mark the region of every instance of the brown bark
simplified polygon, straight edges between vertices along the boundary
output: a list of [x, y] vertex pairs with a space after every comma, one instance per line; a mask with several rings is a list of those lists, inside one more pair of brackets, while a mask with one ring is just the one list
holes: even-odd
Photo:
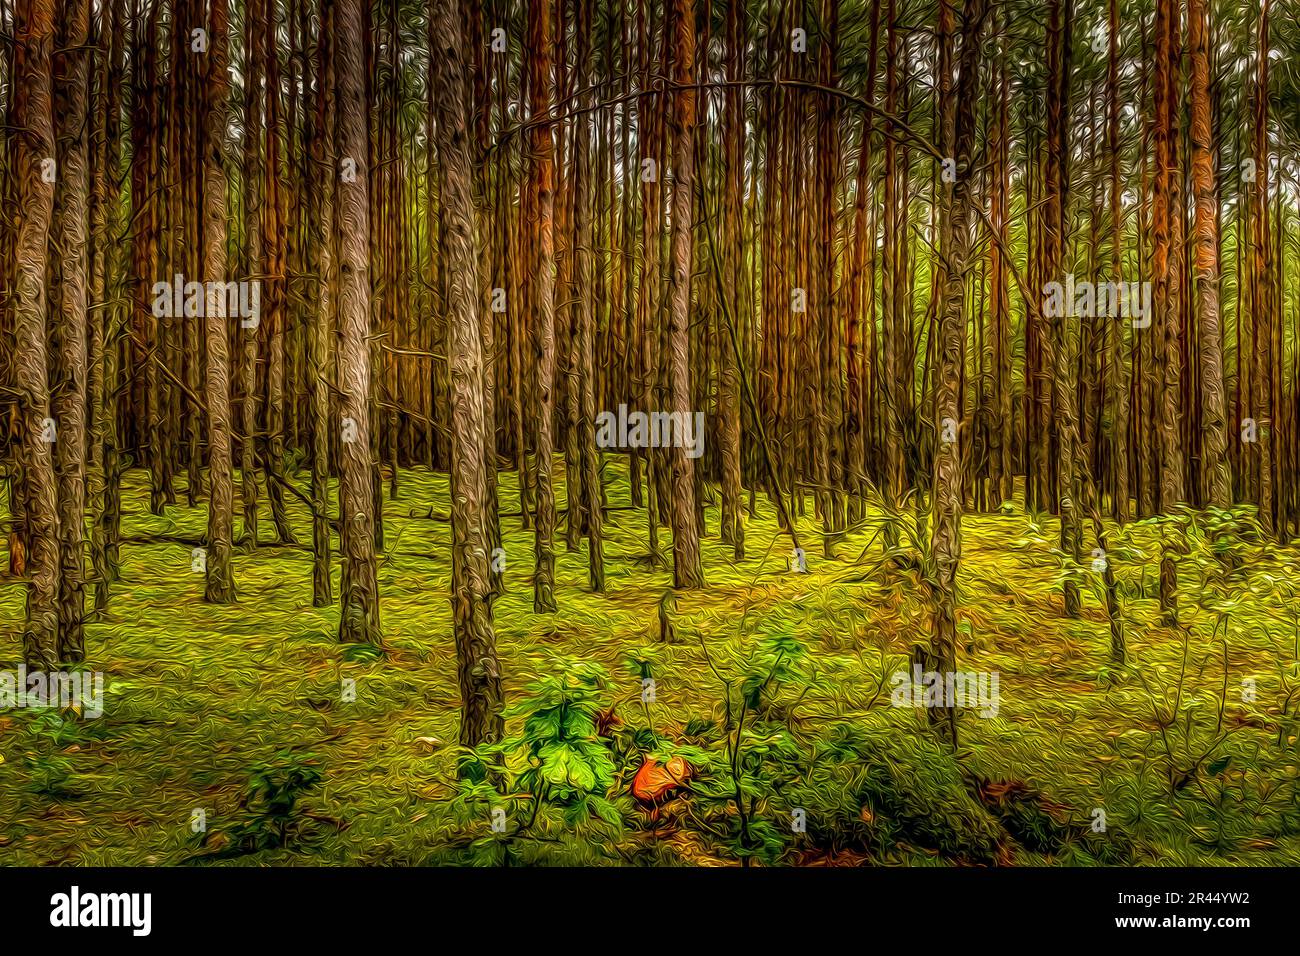
[[1156, 178], [1153, 208], [1154, 247], [1153, 260], [1153, 308], [1156, 314], [1154, 327], [1159, 335], [1163, 383], [1159, 401], [1160, 477], [1160, 508], [1167, 512], [1184, 499], [1182, 446], [1179, 437], [1179, 395], [1181, 367], [1179, 317], [1177, 311], [1177, 249], [1175, 219], [1182, 215], [1177, 164], [1180, 11], [1177, 0], [1160, 0], [1157, 6], [1157, 40], [1155, 76], [1158, 89], [1155, 130], [1156, 160]]
[[1271, 343], [1274, 323], [1273, 280], [1273, 255], [1270, 226], [1268, 185], [1269, 173], [1268, 151], [1269, 27], [1270, 1], [1263, 0], [1258, 23], [1255, 89], [1252, 99], [1254, 184], [1251, 189], [1251, 291], [1250, 302], [1253, 336], [1251, 410], [1258, 427], [1257, 496], [1260, 524], [1270, 533], [1274, 530], [1274, 447], [1276, 428], [1272, 389], [1273, 370]]
[[[1180, 4], [1175, 0], [1159, 0], [1156, 10], [1156, 40], [1155, 179], [1152, 216], [1154, 236], [1152, 276], [1154, 327], [1159, 337], [1160, 387], [1157, 414], [1160, 455], [1158, 508], [1167, 513], [1184, 500], [1183, 468], [1184, 463], [1180, 429], [1180, 398], [1181, 354], [1178, 291], [1182, 207], [1178, 163], [1178, 94], [1180, 86]], [[1162, 548], [1159, 582], [1160, 601], [1166, 622], [1172, 623], [1176, 616], [1176, 566], [1170, 553]]]
[[[964, 369], [965, 323], [965, 270], [972, 243], [973, 174], [971, 163], [976, 127], [974, 107], [980, 61], [979, 45], [987, 12], [987, 0], [966, 0], [963, 10], [961, 51], [954, 128], [955, 181], [944, 190], [940, 226], [945, 261], [942, 276], [944, 286], [938, 331], [935, 403], [936, 444], [933, 466], [933, 495], [934, 517], [931, 545], [935, 567], [935, 627], [931, 651], [934, 669], [943, 674], [955, 670], [957, 643], [957, 579], [961, 556], [962, 487], [960, 445], [964, 438], [959, 431], [954, 440], [944, 441], [943, 422], [961, 420], [958, 396]], [[956, 711], [952, 708], [937, 708], [931, 715], [945, 739], [955, 747], [957, 743]]]
[[311, 321], [309, 345], [309, 380], [311, 452], [311, 498], [313, 505], [313, 606], [329, 606], [333, 599], [330, 575], [331, 541], [328, 513], [330, 462], [330, 392], [332, 360], [329, 347], [332, 340], [334, 312], [337, 302], [337, 274], [335, 266], [335, 223], [334, 200], [338, 166], [335, 144], [335, 115], [333, 5], [331, 1], [323, 12], [316, 59], [318, 67], [314, 136], [310, 145], [318, 174], [319, 204], [316, 208], [312, 251], [314, 258], [317, 297]]
[[55, 185], [42, 176], [43, 169], [54, 169], [55, 143], [51, 104], [51, 55], [54, 42], [54, 0], [21, 0], [16, 11], [15, 93], [13, 116], [18, 129], [14, 144], [21, 214], [15, 244], [17, 264], [16, 285], [14, 369], [20, 419], [26, 528], [29, 546], [27, 568], [30, 578], [26, 591], [26, 623], [22, 640], [25, 666], [34, 671], [51, 671], [59, 664], [59, 549], [56, 489], [49, 430], [51, 424], [46, 341], [48, 316], [45, 276]]
[[288, 521], [284, 497], [285, 463], [284, 427], [285, 417], [285, 358], [287, 189], [283, 179], [281, 151], [285, 136], [279, 66], [279, 44], [276, 39], [278, 17], [276, 0], [263, 0], [263, 18], [259, 28], [266, 71], [266, 152], [264, 169], [266, 189], [261, 218], [265, 259], [261, 324], [265, 329], [267, 349], [266, 378], [266, 426], [267, 436], [264, 466], [267, 474], [267, 492], [278, 544], [293, 544], [296, 540]]
[[[256, 13], [257, 0], [249, 0], [245, 15], [245, 68], [248, 74], [245, 80], [244, 126], [245, 132], [242, 181], [247, 282], [261, 282], [264, 271], [261, 227], [260, 142], [262, 123], [259, 91], [261, 81], [260, 44]], [[259, 521], [256, 458], [257, 437], [259, 433], [258, 410], [258, 361], [260, 320], [258, 326], [246, 327], [241, 323], [238, 340], [241, 344], [240, 384], [242, 393], [240, 461], [243, 516], [243, 546], [250, 550], [258, 548]]]
[[1188, 40], [1191, 58], [1191, 130], [1192, 172], [1195, 201], [1195, 276], [1200, 343], [1198, 355], [1202, 412], [1201, 436], [1202, 492], [1206, 503], [1221, 508], [1227, 507], [1231, 499], [1230, 476], [1228, 471], [1226, 401], [1223, 378], [1222, 333], [1219, 299], [1219, 266], [1217, 200], [1214, 178], [1215, 161], [1209, 88], [1208, 29], [1205, 0], [1188, 0]]
[[450, 278], [446, 348], [451, 379], [452, 602], [462, 706], [460, 744], [467, 747], [498, 741], [504, 729], [502, 688], [491, 610], [486, 518], [484, 440], [487, 416], [484, 406], [483, 358], [478, 317], [480, 284], [467, 132], [463, 53], [459, 0], [435, 0], [438, 38], [435, 109], [443, 217]]
[[213, 292], [216, 283], [227, 282], [226, 240], [227, 228], [225, 148], [229, 86], [228, 63], [228, 0], [212, 0], [208, 28], [210, 35], [206, 84], [206, 138], [204, 146], [203, 274], [208, 290], [204, 322], [207, 357], [205, 391], [208, 419], [207, 443], [209, 492], [205, 600], [212, 603], [232, 603], [237, 598], [232, 569], [233, 498], [230, 395], [229, 330], [233, 319]]
[[[600, 464], [595, 437], [595, 385], [593, 290], [593, 235], [590, 187], [590, 139], [588, 123], [580, 120], [576, 137], [573, 187], [575, 194], [575, 249], [576, 339], [570, 355], [579, 368], [576, 382], [579, 393], [573, 400], [580, 410], [575, 438], [580, 458], [579, 487], [569, 487], [570, 500], [580, 494], [588, 541], [588, 572], [593, 592], [603, 592], [605, 584], [602, 518], [603, 499], [600, 476]], [[580, 74], [577, 81], [580, 86], [587, 85], [586, 67], [588, 61], [587, 32], [591, 28], [590, 7], [578, 22]], [[575, 512], [570, 506], [570, 522]]]
[[[1068, 133], [1072, 2], [1067, 0], [1063, 10], [1060, 0], [1053, 0], [1049, 7], [1047, 64], [1049, 80], [1047, 119], [1048, 129], [1046, 180], [1047, 200], [1044, 212], [1044, 269], [1049, 281], [1065, 282], [1065, 237], [1069, 183], [1069, 155]], [[1078, 484], [1072, 440], [1078, 440], [1060, 427], [1060, 418], [1077, 421], [1071, 358], [1072, 350], [1069, 318], [1059, 314], [1053, 321], [1056, 363], [1052, 371], [1053, 398], [1059, 417], [1056, 421], [1057, 500], [1060, 522], [1060, 549], [1079, 562], [1081, 547], [1081, 532], [1077, 510]], [[1080, 597], [1077, 584], [1068, 578], [1063, 587], [1064, 614], [1072, 619], [1080, 612]]]
[[[902, 435], [904, 427], [901, 388], [902, 375], [901, 366], [909, 359], [899, 355], [900, 324], [904, 311], [900, 296], [898, 248], [907, 241], [906, 235], [901, 235], [897, 132], [895, 125], [887, 120], [885, 128], [883, 238], [885, 261], [881, 279], [882, 319], [882, 389], [883, 477], [882, 492], [890, 508], [902, 497], [904, 482], [904, 469]], [[888, 0], [886, 19], [886, 114], [895, 116], [900, 97], [898, 77], [899, 48], [895, 0]], [[886, 527], [886, 545], [892, 547], [897, 541], [897, 531], [891, 524]]]
[[[668, 330], [670, 385], [670, 411], [685, 421], [694, 419], [691, 412], [689, 316], [693, 250], [694, 159], [693, 138], [696, 118], [695, 63], [695, 14], [693, 0], [674, 0], [673, 76], [677, 87], [673, 98], [674, 176], [672, 219], [671, 285]], [[673, 534], [674, 586], [679, 589], [699, 588], [704, 585], [695, 512], [694, 463], [680, 442], [671, 449], [673, 499], [670, 516]]]
[[528, 0], [528, 49], [530, 116], [539, 122], [530, 130], [532, 194], [535, 200], [535, 264], [529, 280], [529, 301], [534, 321], [533, 338], [535, 422], [534, 429], [535, 543], [534, 610], [539, 613], [555, 611], [554, 584], [554, 553], [555, 501], [552, 479], [555, 358], [554, 191], [554, 148], [550, 124], [551, 0]]
[[[653, 410], [659, 383], [656, 342], [659, 336], [660, 318], [662, 206], [661, 168], [663, 164], [663, 111], [660, 107], [662, 95], [641, 95], [637, 103], [638, 147], [638, 172], [641, 179], [641, 268], [637, 299], [639, 401], [641, 410], [648, 413]], [[639, 459], [645, 464], [648, 559], [653, 566], [659, 566], [661, 559], [658, 537], [659, 511], [662, 505], [658, 475], [661, 456], [653, 449], [637, 450], [632, 468]], [[647, 21], [654, 5], [638, 0], [638, 69], [642, 88], [652, 86], [651, 64], [654, 29]]]
[[61, 14], [60, 50], [53, 58], [55, 92], [53, 113], [57, 118], [57, 184], [52, 231], [59, 250], [55, 363], [52, 390], [52, 410], [58, 429], [55, 450], [55, 468], [58, 485], [60, 586], [59, 603], [60, 631], [58, 654], [60, 661], [77, 662], [84, 659], [84, 586], [85, 470], [87, 379], [87, 308], [89, 164], [87, 118], [90, 0], [65, 0]]
[[[1110, 358], [1112, 365], [1110, 382], [1111, 435], [1109, 445], [1111, 465], [1111, 486], [1114, 516], [1122, 523], [1130, 516], [1129, 445], [1128, 429], [1130, 404], [1124, 346], [1127, 324], [1117, 315], [1110, 323], [1112, 339]], [[1123, 232], [1120, 171], [1121, 159], [1119, 109], [1119, 51], [1120, 35], [1119, 0], [1108, 0], [1108, 54], [1106, 87], [1107, 131], [1107, 149], [1109, 156], [1111, 243], [1110, 268], [1112, 281], [1121, 281]]]
[[121, 169], [120, 110], [122, 31], [121, 0], [110, 0], [101, 16], [98, 36], [103, 52], [99, 73], [100, 80], [96, 110], [98, 162], [95, 166], [92, 214], [94, 241], [93, 292], [95, 307], [90, 311], [88, 390], [90, 425], [87, 489], [92, 513], [91, 556], [95, 587], [95, 611], [107, 610], [115, 570], [110, 560], [112, 503], [120, 493], [116, 411], [117, 407], [119, 338], [115, 333], [121, 322], [120, 292], [121, 258], [116, 237], [121, 234], [121, 208], [117, 179], [109, 171]]
[[[724, 343], [719, 351], [720, 369], [718, 404], [718, 431], [721, 444], [721, 538], [732, 545], [735, 558], [740, 561], [744, 556], [744, 522], [741, 514], [740, 393], [740, 374], [736, 355], [729, 343]], [[745, 251], [743, 223], [745, 132], [742, 89], [732, 85], [725, 93], [724, 136], [726, 154], [725, 227], [728, 244], [724, 259], [727, 285], [726, 298], [736, 310], [737, 321], [744, 323], [744, 314], [739, 307], [744, 279], [743, 266]], [[727, 5], [726, 60], [727, 78], [734, 83], [741, 79], [744, 54], [744, 5], [742, 0], [729, 0]]]
[[369, 352], [370, 292], [368, 249], [369, 224], [366, 126], [367, 108], [364, 96], [362, 10], [361, 0], [339, 0], [336, 7], [338, 143], [340, 162], [349, 166], [340, 172], [338, 183], [338, 229], [340, 288], [340, 316], [339, 389], [340, 393], [339, 500], [340, 547], [342, 562], [339, 638], [341, 642], [380, 644], [381, 638], [375, 548], [376, 498], [372, 485], [370, 423], [371, 359]]
[[995, 409], [990, 445], [992, 490], [995, 506], [1014, 498], [1013, 448], [1015, 440], [1015, 424], [1012, 417], [1012, 358], [1009, 286], [1007, 280], [1007, 262], [1002, 250], [1008, 239], [1008, 199], [1011, 187], [1010, 138], [1010, 95], [1007, 72], [1005, 37], [999, 37], [996, 92], [997, 102], [993, 142], [994, 158], [992, 196], [992, 220], [1002, 242], [990, 244], [991, 299], [993, 311], [994, 339], [993, 350]]

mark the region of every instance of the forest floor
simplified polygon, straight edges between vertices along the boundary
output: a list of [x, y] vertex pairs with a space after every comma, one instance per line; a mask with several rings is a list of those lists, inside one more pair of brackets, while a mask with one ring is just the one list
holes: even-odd
[[[692, 806], [693, 782], [658, 812], [626, 797], [647, 739], [656, 748], [726, 746], [725, 680], [739, 684], [763, 664], [763, 647], [790, 638], [804, 651], [799, 669], [779, 671], [743, 742], [748, 823], [769, 819], [769, 860], [783, 863], [1300, 864], [1295, 700], [1300, 694], [1294, 578], [1286, 577], [1295, 549], [1263, 549], [1246, 570], [1246, 587], [1224, 614], [1200, 605], [1206, 590], [1191, 566], [1184, 572], [1179, 628], [1161, 625], [1152, 549], [1120, 573], [1130, 663], [1112, 667], [1104, 605], [1088, 587], [1080, 620], [1062, 617], [1055, 521], [1010, 509], [963, 520], [959, 667], [999, 675], [997, 714], [962, 713], [957, 754], [936, 746], [922, 710], [891, 706], [891, 674], [910, 669], [912, 646], [929, 640], [929, 610], [912, 575], [881, 563], [881, 536], [869, 525], [846, 535], [826, 560], [812, 509], [798, 522], [808, 550], [806, 574], [790, 571], [790, 545], [761, 494], [741, 562], [717, 539], [717, 507], [710, 504], [702, 550], [708, 588], [676, 598], [674, 643], [661, 641], [658, 620], [672, 572], [646, 564], [645, 512], [628, 510], [627, 474], [620, 459], [608, 461], [607, 593], [588, 591], [585, 547], [569, 553], [557, 532], [557, 614], [532, 613], [532, 531], [503, 516], [506, 591], [495, 604], [496, 631], [508, 705], [527, 697], [529, 685], [584, 660], [600, 664], [609, 680], [603, 697], [632, 741], [618, 758], [611, 793], [622, 829], [608, 838], [560, 834], [513, 848], [522, 862], [734, 864], [761, 837], [734, 838], [735, 806], [718, 797]], [[0, 864], [126, 865], [221, 861], [248, 864], [412, 864], [484, 861], [494, 839], [488, 815], [465, 817], [457, 776], [458, 693], [449, 599], [449, 524], [427, 516], [449, 509], [446, 476], [403, 471], [397, 499], [385, 498], [385, 542], [379, 565], [384, 653], [377, 657], [336, 643], [337, 607], [312, 607], [310, 551], [269, 545], [235, 558], [238, 605], [208, 606], [185, 539], [202, 539], [206, 510], [174, 507], [150, 516], [145, 475], [133, 471], [124, 483], [122, 569], [109, 613], [87, 625], [88, 667], [106, 672], [105, 712], [95, 720], [28, 710], [0, 711]], [[0, 670], [18, 668], [23, 609], [21, 586], [0, 586]], [[292, 791], [294, 772], [305, 773], [284, 820], [266, 812], [270, 778]], [[502, 511], [519, 510], [513, 474], [501, 473]], [[818, 770], [769, 744], [774, 725]], [[299, 541], [310, 544], [308, 513], [289, 498]], [[789, 827], [790, 806], [805, 810], [806, 832]], [[641, 702], [646, 673], [654, 677], [654, 702]], [[518, 736], [524, 717], [512, 709], [507, 733]], [[355, 680], [355, 700], [340, 699], [345, 678]], [[557, 493], [563, 508], [563, 467], [556, 467]]]

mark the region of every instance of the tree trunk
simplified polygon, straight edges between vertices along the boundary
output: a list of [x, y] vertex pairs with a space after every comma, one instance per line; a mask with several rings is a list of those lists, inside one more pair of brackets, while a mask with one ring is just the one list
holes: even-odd
[[57, 424], [55, 463], [58, 486], [60, 574], [58, 659], [67, 663], [84, 660], [84, 559], [87, 360], [88, 166], [87, 131], [89, 0], [64, 0], [59, 51], [53, 59], [55, 91], [54, 111], [58, 128], [57, 185], [53, 229], [55, 248], [59, 248], [57, 300], [58, 308], [54, 380], [52, 384], [53, 416]]
[[[962, 22], [962, 39], [954, 131], [955, 180], [943, 191], [940, 232], [946, 263], [941, 277], [944, 285], [936, 351], [935, 401], [936, 439], [933, 472], [933, 505], [935, 514], [931, 542], [936, 571], [935, 624], [931, 653], [933, 668], [943, 676], [955, 671], [957, 642], [956, 593], [961, 554], [962, 489], [960, 444], [964, 436], [944, 427], [944, 423], [960, 421], [958, 394], [964, 370], [965, 322], [965, 269], [972, 245], [973, 172], [971, 163], [975, 134], [975, 100], [980, 62], [979, 47], [989, 0], [965, 0]], [[941, 706], [930, 713], [940, 733], [953, 747], [957, 744], [956, 710]]]
[[535, 267], [529, 279], [531, 309], [534, 320], [533, 351], [534, 364], [535, 535], [534, 609], [538, 614], [557, 610], [554, 594], [554, 529], [556, 524], [554, 490], [552, 485], [555, 357], [554, 246], [554, 147], [550, 123], [551, 41], [551, 0], [529, 0], [527, 57], [529, 69], [530, 116], [536, 123], [530, 131], [532, 195], [535, 199]]
[[117, 178], [109, 172], [121, 168], [120, 131], [122, 29], [121, 0], [109, 0], [100, 19], [99, 39], [103, 50], [100, 71], [99, 99], [96, 108], [99, 154], [94, 177], [93, 223], [95, 248], [93, 291], [95, 306], [90, 312], [88, 394], [90, 410], [90, 455], [87, 486], [92, 510], [91, 555], [95, 586], [95, 612], [107, 610], [115, 569], [110, 561], [111, 503], [120, 492], [117, 445], [117, 408], [119, 339], [114, 333], [124, 311], [120, 307], [120, 255], [117, 237], [121, 232], [121, 204]]
[[1206, 504], [1226, 509], [1231, 499], [1230, 478], [1228, 469], [1226, 404], [1223, 377], [1222, 334], [1219, 300], [1219, 264], [1217, 206], [1215, 183], [1215, 155], [1211, 118], [1212, 108], [1209, 91], [1208, 28], [1206, 17], [1206, 0], [1188, 0], [1188, 33], [1192, 70], [1191, 95], [1191, 134], [1193, 187], [1195, 198], [1195, 277], [1200, 344], [1198, 356], [1202, 410], [1201, 441], [1202, 493]]
[[317, 298], [313, 312], [309, 343], [310, 371], [308, 387], [311, 409], [311, 497], [313, 508], [313, 606], [324, 607], [332, 604], [331, 567], [331, 536], [328, 511], [330, 464], [330, 392], [332, 359], [330, 349], [333, 333], [333, 315], [337, 300], [337, 276], [335, 266], [335, 221], [334, 200], [338, 174], [334, 74], [334, 4], [329, 2], [323, 11], [316, 58], [318, 66], [315, 132], [311, 146], [320, 190], [314, 236]]
[[204, 320], [207, 357], [205, 388], [208, 417], [208, 470], [209, 492], [205, 601], [225, 604], [235, 602], [236, 592], [232, 569], [232, 540], [233, 506], [229, 350], [231, 315], [213, 291], [216, 283], [227, 282], [226, 240], [227, 228], [225, 152], [229, 85], [228, 62], [228, 0], [212, 0], [209, 25], [210, 41], [206, 90], [206, 135], [204, 161], [204, 278], [208, 292]]
[[[1115, 315], [1110, 322], [1113, 343], [1110, 356], [1112, 364], [1109, 401], [1111, 410], [1111, 484], [1114, 517], [1122, 523], [1130, 516], [1129, 439], [1128, 431], [1130, 399], [1124, 347], [1127, 325], [1121, 317]], [[1123, 233], [1120, 168], [1121, 160], [1119, 106], [1119, 55], [1120, 33], [1119, 0], [1108, 0], [1108, 53], [1106, 91], [1107, 125], [1107, 148], [1109, 155], [1111, 242], [1110, 268], [1112, 281], [1121, 281]]]
[[285, 462], [284, 430], [285, 414], [285, 327], [286, 303], [285, 246], [287, 225], [286, 190], [280, 155], [285, 136], [283, 125], [279, 65], [279, 44], [276, 39], [278, 19], [276, 0], [263, 0], [260, 34], [264, 46], [263, 57], [266, 68], [266, 160], [264, 169], [266, 190], [261, 219], [265, 268], [262, 324], [265, 328], [267, 347], [267, 392], [266, 423], [267, 437], [264, 466], [267, 477], [267, 492], [278, 544], [294, 544], [296, 540], [289, 523], [284, 500]]
[[46, 267], [55, 185], [46, 171], [57, 176], [51, 97], [51, 55], [54, 42], [54, 0], [21, 0], [16, 11], [14, 119], [17, 128], [15, 154], [21, 214], [14, 248], [17, 260], [14, 364], [21, 428], [26, 529], [28, 540], [26, 619], [23, 641], [24, 662], [31, 671], [53, 671], [59, 663], [59, 548], [56, 485], [51, 449], [57, 426], [50, 416], [47, 341], [48, 306], [45, 289]]
[[[245, 79], [245, 134], [242, 179], [247, 281], [262, 283], [263, 265], [260, 214], [259, 144], [262, 126], [260, 103], [260, 45], [254, 6], [259, 0], [249, 0], [245, 13], [245, 64], [249, 74]], [[243, 546], [251, 551], [258, 547], [258, 490], [256, 460], [259, 430], [258, 413], [258, 345], [261, 321], [256, 325], [239, 329], [242, 348], [240, 374], [242, 395], [241, 416], [241, 494], [243, 510]]]
[[372, 485], [370, 422], [371, 361], [369, 352], [370, 290], [368, 251], [369, 224], [366, 126], [367, 108], [364, 92], [361, 0], [339, 0], [336, 7], [338, 136], [340, 167], [338, 187], [338, 222], [341, 338], [339, 358], [340, 421], [339, 480], [339, 519], [342, 562], [339, 638], [342, 642], [381, 644], [381, 635], [374, 535], [376, 499]]
[[[593, 327], [593, 240], [590, 165], [590, 144], [589, 123], [579, 122], [576, 138], [573, 181], [576, 244], [573, 253], [575, 260], [576, 340], [570, 353], [580, 372], [576, 379], [579, 394], [572, 399], [580, 411], [575, 439], [580, 457], [580, 485], [569, 489], [570, 502], [580, 491], [588, 541], [588, 572], [592, 591], [599, 593], [605, 589], [602, 518], [603, 498], [600, 475], [600, 463], [595, 438], [594, 338]], [[590, 9], [578, 21], [579, 45], [579, 87], [587, 84], [588, 49], [586, 36], [591, 26]], [[570, 521], [574, 512], [570, 505]]]
[[484, 434], [487, 416], [484, 406], [483, 360], [478, 317], [480, 284], [467, 131], [461, 19], [458, 0], [435, 0], [438, 44], [435, 107], [442, 211], [450, 276], [446, 349], [451, 378], [452, 500], [453, 561], [451, 591], [462, 706], [460, 745], [470, 747], [499, 740], [504, 728], [502, 687], [493, 626], [489, 577]]
[[[1069, 187], [1069, 93], [1071, 82], [1071, 25], [1073, 6], [1071, 0], [1065, 0], [1064, 11], [1059, 0], [1054, 0], [1049, 6], [1047, 62], [1048, 66], [1047, 149], [1045, 226], [1044, 231], [1044, 268], [1048, 281], [1065, 282], [1065, 236]], [[1053, 395], [1058, 415], [1055, 432], [1061, 551], [1072, 556], [1076, 563], [1080, 560], [1081, 532], [1077, 510], [1079, 479], [1075, 466], [1075, 453], [1066, 430], [1060, 428], [1060, 418], [1077, 421], [1072, 369], [1071, 323], [1065, 313], [1054, 316], [1053, 329], [1048, 333], [1055, 336], [1056, 366], [1052, 371]], [[1071, 619], [1079, 616], [1080, 598], [1077, 584], [1067, 577], [1063, 589], [1064, 614]], [[1071, 308], [1060, 310], [1068, 314]]]
[[[674, 0], [673, 70], [676, 87], [673, 99], [674, 179], [672, 219], [672, 267], [668, 333], [671, 411], [682, 422], [694, 422], [690, 407], [690, 286], [692, 273], [694, 161], [693, 138], [696, 118], [695, 63], [695, 10], [693, 0]], [[695, 512], [694, 461], [687, 457], [686, 449], [679, 441], [671, 450], [673, 499], [671, 507], [674, 562], [674, 586], [679, 589], [694, 589], [704, 585]]]
[[[741, 467], [740, 374], [737, 355], [729, 342], [722, 342], [719, 352], [720, 367], [718, 403], [718, 429], [721, 446], [721, 538], [732, 546], [735, 560], [744, 560], [744, 519], [741, 514]], [[731, 86], [726, 91], [724, 108], [726, 171], [724, 226], [727, 244], [724, 262], [726, 273], [726, 299], [734, 310], [735, 320], [743, 328], [746, 324], [745, 311], [741, 309], [745, 252], [743, 218], [745, 136], [744, 95], [742, 88]], [[726, 66], [728, 81], [738, 84], [742, 79], [745, 43], [743, 0], [729, 0], [727, 5]]]
[[1274, 492], [1273, 465], [1276, 428], [1275, 409], [1271, 400], [1271, 342], [1273, 334], [1274, 308], [1272, 292], [1273, 262], [1269, 209], [1268, 123], [1269, 119], [1269, 0], [1263, 0], [1258, 23], [1255, 88], [1253, 99], [1253, 155], [1254, 181], [1251, 189], [1252, 257], [1250, 306], [1254, 333], [1251, 408], [1258, 430], [1256, 465], [1258, 474], [1257, 497], [1260, 523], [1270, 535], [1274, 529]]

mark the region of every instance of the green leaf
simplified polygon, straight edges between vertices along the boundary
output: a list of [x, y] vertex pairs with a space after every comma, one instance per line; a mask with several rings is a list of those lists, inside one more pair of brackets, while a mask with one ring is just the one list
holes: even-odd
[[595, 723], [593, 711], [583, 707], [573, 706], [566, 709], [563, 719], [562, 736], [567, 739], [583, 739], [593, 737], [595, 733]]
[[563, 737], [562, 730], [565, 717], [561, 706], [537, 710], [525, 720], [524, 735], [529, 742], [542, 742], [555, 740]]
[[570, 787], [585, 791], [589, 791], [594, 788], [596, 781], [596, 772], [583, 755], [569, 743], [561, 741], [544, 746], [538, 755], [542, 761], [542, 776], [549, 783], [558, 787]]
[[622, 815], [618, 808], [610, 801], [601, 796], [593, 795], [588, 798], [588, 803], [597, 816], [609, 823], [616, 826], [622, 826]]

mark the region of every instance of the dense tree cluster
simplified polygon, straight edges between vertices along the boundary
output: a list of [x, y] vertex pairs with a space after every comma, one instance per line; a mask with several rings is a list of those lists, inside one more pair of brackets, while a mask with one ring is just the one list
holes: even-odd
[[[82, 621], [110, 605], [121, 545], [121, 477], [128, 467], [148, 471], [152, 510], [207, 506], [206, 600], [237, 601], [240, 549], [294, 542], [285, 502], [296, 497], [311, 510], [314, 602], [339, 605], [340, 640], [379, 644], [383, 625], [375, 562], [384, 532], [379, 504], [412, 465], [451, 473], [453, 591], [465, 742], [494, 739], [503, 720], [491, 601], [501, 588], [499, 471], [519, 473], [516, 517], [534, 533], [534, 609], [555, 610], [555, 536], [587, 552], [590, 588], [604, 589], [603, 514], [608, 504], [596, 418], [618, 407], [706, 421], [700, 457], [678, 443], [624, 449], [650, 561], [671, 568], [677, 589], [706, 587], [699, 538], [716, 532], [742, 558], [747, 507], [766, 495], [795, 547], [809, 501], [825, 554], [872, 509], [914, 510], [933, 554], [934, 656], [941, 670], [954, 667], [962, 513], [1015, 502], [1059, 516], [1061, 550], [1082, 562], [1116, 523], [1190, 507], [1253, 503], [1265, 530], [1283, 539], [1300, 531], [1300, 206], [1300, 26], [1274, 0], [237, 0], [13, 0], [0, 4], [1, 185], [7, 214], [0, 223], [0, 382], [11, 573], [26, 581], [25, 662], [46, 671], [87, 657]], [[552, 462], [562, 457], [567, 495], [559, 514]], [[1167, 604], [1178, 584], [1172, 559], [1160, 575]], [[1065, 583], [1064, 612], [1079, 614], [1078, 586]]]

